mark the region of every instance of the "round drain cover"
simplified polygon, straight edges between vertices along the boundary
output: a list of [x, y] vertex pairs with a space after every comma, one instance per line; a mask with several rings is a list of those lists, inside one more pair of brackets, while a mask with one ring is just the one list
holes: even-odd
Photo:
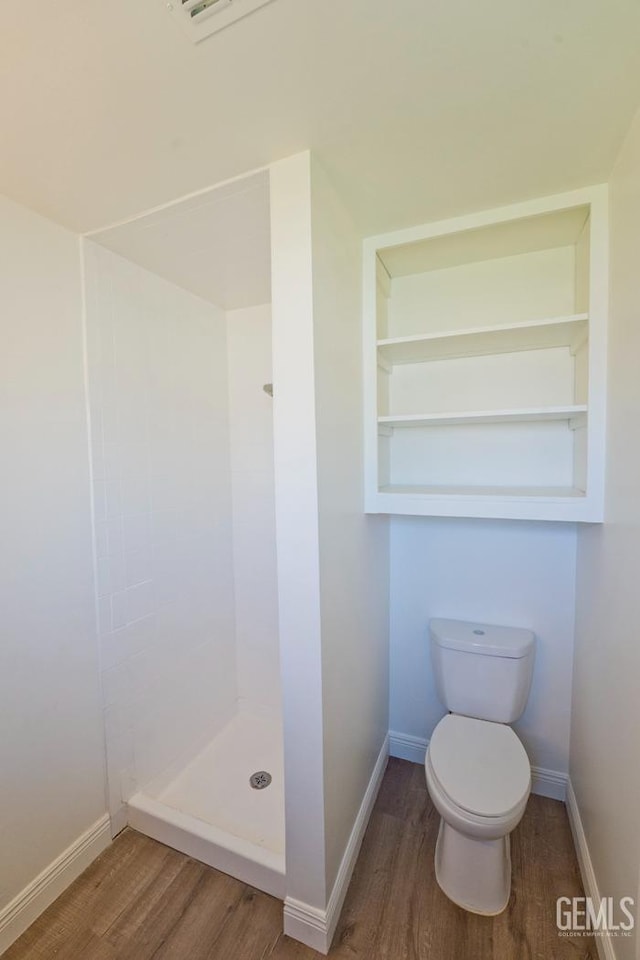
[[252, 788], [259, 790], [264, 789], [270, 785], [272, 781], [272, 775], [265, 771], [258, 771], [250, 776], [250, 784]]

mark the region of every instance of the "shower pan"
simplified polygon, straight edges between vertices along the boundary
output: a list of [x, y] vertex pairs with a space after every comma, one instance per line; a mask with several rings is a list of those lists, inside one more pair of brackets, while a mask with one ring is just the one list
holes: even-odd
[[[129, 824], [136, 829], [283, 900], [285, 893], [283, 766], [281, 744], [282, 732], [277, 724], [245, 712], [239, 714], [189, 763], [172, 778], [162, 777], [129, 799]], [[269, 771], [254, 770], [260, 764], [269, 766]], [[250, 782], [255, 775], [260, 779], [257, 785]], [[265, 783], [267, 773], [272, 779]]]

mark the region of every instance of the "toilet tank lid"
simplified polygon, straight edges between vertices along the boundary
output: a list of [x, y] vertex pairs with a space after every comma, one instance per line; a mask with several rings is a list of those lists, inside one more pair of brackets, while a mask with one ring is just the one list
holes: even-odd
[[535, 640], [535, 634], [527, 629], [446, 619], [431, 619], [430, 626], [432, 638], [440, 647], [475, 654], [516, 659], [524, 657], [533, 651]]

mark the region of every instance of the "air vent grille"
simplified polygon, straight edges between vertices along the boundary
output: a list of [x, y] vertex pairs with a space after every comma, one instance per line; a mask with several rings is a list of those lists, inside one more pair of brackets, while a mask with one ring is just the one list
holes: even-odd
[[176, 19], [187, 34], [195, 43], [214, 33], [221, 30], [274, 0], [168, 0], [166, 5], [172, 16]]
[[[225, 0], [195, 0], [195, 3], [190, 0], [182, 0], [183, 7], [189, 11], [190, 16], [192, 19], [199, 16], [204, 13], [216, 4], [220, 10], [220, 4], [225, 5]], [[231, 0], [227, 0], [227, 6], [229, 1]]]

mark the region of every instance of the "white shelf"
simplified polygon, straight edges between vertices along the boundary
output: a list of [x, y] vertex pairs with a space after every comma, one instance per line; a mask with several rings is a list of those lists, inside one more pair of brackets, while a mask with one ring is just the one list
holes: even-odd
[[574, 353], [588, 338], [588, 313], [509, 325], [491, 326], [453, 331], [448, 333], [439, 333], [377, 340], [379, 359], [389, 365], [441, 360], [560, 347], [569, 347]]
[[546, 487], [458, 486], [436, 486], [400, 485], [396, 484], [381, 487], [379, 492], [385, 494], [399, 494], [417, 496], [446, 497], [486, 497], [526, 499], [532, 498], [545, 499], [584, 498], [585, 491], [571, 487]]
[[602, 521], [605, 455], [606, 330], [608, 301], [608, 205], [606, 185], [537, 199], [365, 238], [363, 245], [363, 283], [365, 400], [365, 510], [374, 514], [594, 523]]
[[486, 424], [545, 422], [567, 420], [572, 427], [581, 427], [586, 423], [587, 405], [570, 405], [564, 406], [482, 411], [454, 412], [392, 416], [382, 416], [378, 418], [379, 428], [407, 428]]
[[575, 243], [589, 214], [589, 203], [528, 217], [502, 220], [498, 219], [492, 223], [478, 223], [474, 215], [467, 219], [475, 219], [476, 223], [469, 230], [469, 224], [451, 224], [453, 230], [443, 233], [436, 224], [433, 232], [426, 226], [424, 234], [419, 228], [401, 232], [402, 236], [398, 244], [397, 236], [382, 238], [376, 253], [389, 279], [436, 270], [442, 270], [460, 265], [570, 245]]

